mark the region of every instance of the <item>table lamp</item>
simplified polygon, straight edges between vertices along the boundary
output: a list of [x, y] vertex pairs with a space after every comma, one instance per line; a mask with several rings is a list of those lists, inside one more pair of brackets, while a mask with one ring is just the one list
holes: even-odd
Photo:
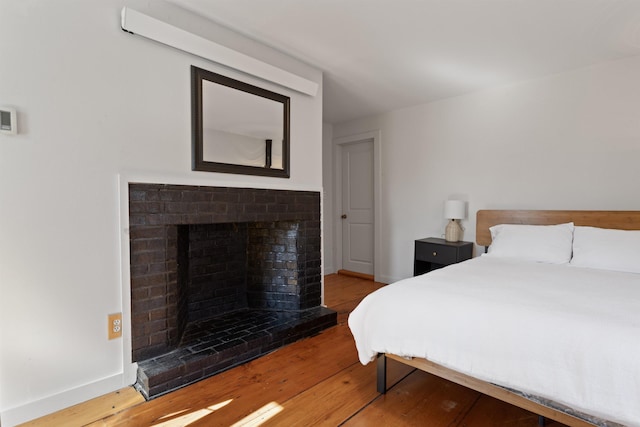
[[461, 239], [463, 230], [458, 220], [466, 218], [466, 202], [459, 200], [446, 200], [444, 208], [444, 218], [449, 219], [449, 221], [445, 230], [445, 240], [449, 242], [457, 242]]

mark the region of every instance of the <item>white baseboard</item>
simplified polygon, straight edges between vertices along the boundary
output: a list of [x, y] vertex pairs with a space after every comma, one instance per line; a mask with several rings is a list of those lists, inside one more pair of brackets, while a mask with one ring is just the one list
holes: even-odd
[[133, 363], [126, 373], [119, 374], [79, 387], [35, 401], [19, 406], [5, 410], [0, 413], [0, 425], [4, 427], [11, 427], [58, 411], [89, 400], [118, 390], [124, 387], [131, 385], [135, 382], [135, 373], [137, 369], [137, 365]]

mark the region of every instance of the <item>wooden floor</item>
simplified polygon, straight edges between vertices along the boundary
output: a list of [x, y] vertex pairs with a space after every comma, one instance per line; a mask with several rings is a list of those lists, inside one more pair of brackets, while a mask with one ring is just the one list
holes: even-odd
[[[326, 304], [338, 312], [338, 325], [315, 336], [295, 343], [246, 364], [148, 402], [130, 395], [132, 388], [121, 391], [127, 403], [118, 402], [120, 395], [111, 397], [114, 407], [98, 416], [91, 407], [98, 400], [67, 409], [27, 425], [68, 426], [89, 425], [93, 427], [102, 426], [310, 426], [315, 425], [338, 426], [479, 426], [537, 426], [537, 416], [525, 411], [393, 361], [388, 362], [389, 392], [380, 396], [376, 391], [375, 362], [362, 367], [358, 361], [354, 343], [346, 322], [349, 313], [363, 297], [384, 285], [359, 278], [330, 274], [325, 281]], [[546, 422], [549, 427], [563, 427], [560, 423]], [[104, 396], [102, 405], [109, 401], [109, 396]]]

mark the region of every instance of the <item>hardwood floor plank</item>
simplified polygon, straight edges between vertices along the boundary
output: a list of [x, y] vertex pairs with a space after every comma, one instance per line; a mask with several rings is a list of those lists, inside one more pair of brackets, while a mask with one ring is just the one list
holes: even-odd
[[253, 361], [150, 401], [139, 407], [131, 408], [105, 420], [108, 426], [133, 425], [152, 425], [168, 414], [175, 413], [186, 414], [205, 410], [222, 402], [231, 402], [215, 411], [215, 420], [212, 425], [230, 425], [234, 423], [273, 401], [283, 402], [326, 379], [358, 361], [349, 329], [344, 326], [338, 326], [327, 330], [317, 336], [299, 341]]
[[386, 285], [384, 283], [377, 282], [346, 276], [335, 274], [325, 276], [325, 304], [330, 308], [346, 302], [360, 301], [367, 295], [376, 290]]
[[[335, 426], [339, 425], [379, 396], [376, 390], [376, 367], [374, 362], [364, 366], [359, 363], [355, 364], [287, 401], [281, 405], [282, 410], [262, 425], [269, 426], [307, 426], [324, 425]], [[388, 384], [395, 384], [414, 370], [410, 367], [393, 361], [388, 364]]]
[[145, 401], [141, 394], [136, 391], [133, 387], [127, 387], [117, 391], [85, 402], [20, 425], [23, 427], [43, 427], [75, 425], [84, 425], [92, 423], [119, 411], [141, 403]]
[[[375, 366], [371, 365], [363, 366], [355, 364], [330, 378], [287, 401], [282, 404], [282, 411], [263, 424], [264, 426], [295, 425], [313, 426], [318, 425], [338, 425], [362, 407], [370, 403], [376, 396], [373, 378], [375, 378]], [[306, 410], [300, 411], [300, 407]], [[332, 410], [327, 410], [329, 406]]]
[[337, 323], [340, 325], [347, 325], [349, 315], [355, 306], [354, 302], [349, 301], [344, 303], [332, 306], [331, 308], [337, 312]]
[[338, 324], [346, 323], [349, 314], [358, 304], [363, 298], [372, 292], [386, 285], [385, 284], [337, 274], [325, 276], [325, 304], [338, 313]]
[[346, 426], [367, 426], [382, 425], [405, 426], [427, 425], [431, 427], [461, 425], [461, 421], [479, 397], [479, 393], [461, 386], [449, 382], [421, 371], [417, 370], [388, 391], [386, 395], [380, 397], [344, 424]]

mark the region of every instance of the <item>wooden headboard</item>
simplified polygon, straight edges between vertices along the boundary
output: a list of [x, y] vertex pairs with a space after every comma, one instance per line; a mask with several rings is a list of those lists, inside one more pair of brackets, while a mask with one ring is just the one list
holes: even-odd
[[516, 224], [549, 225], [573, 222], [577, 226], [590, 226], [606, 228], [629, 230], [640, 230], [640, 211], [598, 211], [544, 210], [478, 210], [476, 217], [476, 244], [483, 246], [489, 246], [491, 242], [490, 226], [501, 224]]

